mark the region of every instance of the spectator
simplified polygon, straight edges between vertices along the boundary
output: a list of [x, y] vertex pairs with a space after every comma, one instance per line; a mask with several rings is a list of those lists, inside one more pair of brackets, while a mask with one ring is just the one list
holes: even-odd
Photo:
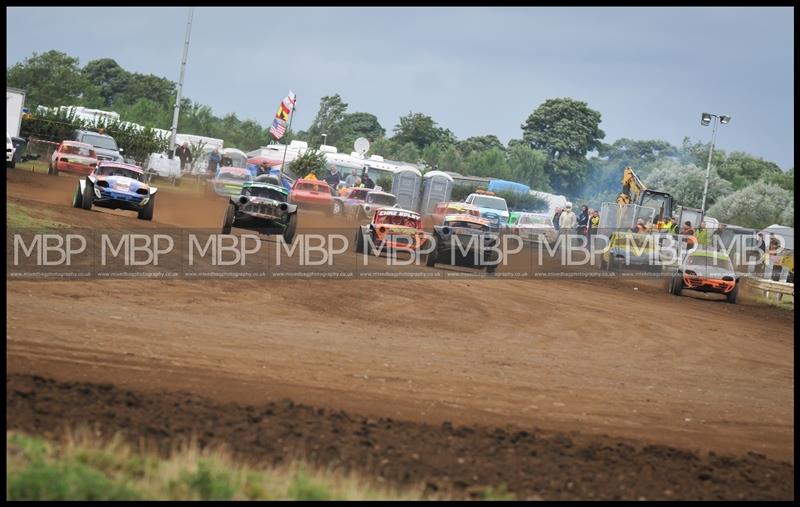
[[556, 206], [555, 211], [555, 212], [553, 216], [553, 221], [554, 227], [556, 231], [559, 231], [560, 227], [559, 220], [562, 213], [562, 208]]
[[694, 228], [692, 226], [690, 221], [686, 221], [683, 226], [681, 230], [681, 234], [684, 235], [690, 236], [694, 236], [695, 232]]
[[770, 240], [768, 249], [769, 261], [771, 268], [771, 274], [770, 278], [774, 281], [780, 281], [781, 274], [784, 268], [779, 264], [778, 253], [783, 250], [781, 242], [777, 235], [771, 233]]
[[586, 234], [586, 229], [588, 224], [589, 216], [588, 210], [588, 206], [584, 204], [581, 208], [580, 214], [578, 215], [577, 220], [578, 230], [580, 234]]
[[215, 174], [221, 160], [221, 156], [218, 148], [214, 148], [214, 149], [209, 156], [207, 168], [206, 172], [212, 176]]
[[351, 169], [350, 174], [345, 178], [345, 182], [344, 182], [346, 187], [351, 187], [355, 186], [356, 180], [357, 178], [356, 173], [356, 169]]
[[638, 218], [636, 224], [631, 228], [631, 232], [636, 233], [645, 233], [647, 229], [644, 221], [642, 218]]
[[589, 221], [589, 236], [596, 234], [599, 228], [600, 219], [599, 214], [596, 210], [592, 210]]
[[181, 160], [181, 165], [182, 171], [190, 170], [190, 165], [193, 159], [189, 146], [188, 142], [185, 142], [182, 146], [178, 147], [175, 151], [175, 155]]
[[233, 165], [233, 161], [231, 157], [227, 155], [223, 155], [221, 159], [220, 166], [221, 167], [232, 167]]
[[325, 180], [331, 188], [335, 188], [341, 180], [341, 177], [338, 171], [337, 166], [333, 165], [331, 167], [329, 176]]
[[269, 165], [267, 161], [263, 161], [258, 167], [257, 172], [257, 176], [264, 175], [270, 175], [270, 169]]
[[709, 239], [708, 231], [704, 222], [701, 221], [699, 225], [696, 237], [699, 245], [705, 248], [707, 248], [709, 244]]
[[567, 202], [565, 208], [561, 213], [559, 217], [559, 232], [564, 234], [568, 234], [573, 233], [577, 225], [577, 219], [575, 214], [572, 210], [572, 204], [569, 202]]
[[763, 276], [766, 262], [766, 253], [767, 247], [762, 233], [758, 232], [756, 237], [757, 241], [757, 253], [758, 257], [756, 263], [754, 271], [757, 276]]
[[369, 177], [369, 173], [365, 170], [362, 178], [362, 182], [365, 188], [375, 189], [375, 182]]

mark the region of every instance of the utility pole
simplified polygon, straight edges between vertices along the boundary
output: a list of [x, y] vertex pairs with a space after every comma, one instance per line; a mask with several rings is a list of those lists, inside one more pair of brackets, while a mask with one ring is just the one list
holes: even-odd
[[192, 21], [194, 8], [190, 8], [187, 23], [185, 41], [181, 65], [175, 105], [169, 146], [169, 158], [172, 159], [174, 155], [175, 145], [175, 140], [180, 110], [180, 105], [182, 97], [182, 90], [186, 63], [190, 39]]

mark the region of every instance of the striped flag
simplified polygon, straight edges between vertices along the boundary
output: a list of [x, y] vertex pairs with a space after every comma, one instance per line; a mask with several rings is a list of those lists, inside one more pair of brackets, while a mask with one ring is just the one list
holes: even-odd
[[286, 124], [289, 119], [296, 104], [296, 95], [290, 90], [288, 95], [282, 100], [277, 111], [269, 132], [278, 140], [283, 137], [286, 131]]
[[285, 133], [286, 129], [285, 125], [283, 125], [277, 118], [273, 120], [273, 123], [270, 129], [270, 133], [274, 136], [277, 141], [282, 138]]

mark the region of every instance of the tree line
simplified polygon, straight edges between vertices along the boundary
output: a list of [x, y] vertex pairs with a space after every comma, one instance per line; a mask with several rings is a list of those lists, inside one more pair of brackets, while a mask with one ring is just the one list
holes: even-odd
[[[282, 141], [304, 140], [314, 149], [324, 141], [349, 154], [356, 138], [365, 137], [371, 141], [370, 153], [380, 154], [387, 159], [419, 164], [426, 170], [439, 169], [474, 176], [502, 178], [526, 184], [537, 190], [552, 192], [598, 207], [601, 202], [613, 201], [620, 190], [623, 169], [630, 164], [648, 187], [673, 193], [678, 203], [700, 208], [709, 145], [686, 138], [679, 147], [662, 140], [619, 139], [607, 145], [601, 125], [602, 115], [585, 102], [566, 97], [548, 99], [532, 111], [520, 128], [520, 137], [504, 144], [493, 134], [460, 139], [428, 115], [412, 111], [399, 119], [390, 136], [373, 113], [351, 111], [339, 93], [322, 97], [316, 117], [306, 131], [288, 132]], [[26, 90], [28, 106], [76, 105], [117, 111], [123, 119], [149, 127], [170, 129], [177, 84], [167, 78], [127, 71], [110, 58], [93, 60], [80, 67], [78, 58], [53, 50], [27, 58], [7, 69], [8, 85]], [[759, 228], [775, 222], [793, 226], [793, 168], [786, 173], [773, 163], [740, 151], [715, 150], [707, 201], [710, 214], [723, 222]], [[271, 142], [268, 128], [251, 119], [242, 120], [232, 113], [217, 118], [210, 107], [183, 98], [179, 123], [179, 131], [223, 139], [225, 144], [248, 151]], [[750, 203], [744, 209], [738, 202]]]

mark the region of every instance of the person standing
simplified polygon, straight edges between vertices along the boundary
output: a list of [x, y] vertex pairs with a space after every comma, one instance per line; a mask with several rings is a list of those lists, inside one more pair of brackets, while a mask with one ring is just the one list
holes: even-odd
[[555, 211], [555, 212], [552, 219], [554, 227], [557, 232], [560, 230], [560, 225], [559, 220], [562, 213], [562, 208], [556, 206]]
[[350, 173], [345, 179], [345, 187], [349, 188], [355, 186], [357, 177], [356, 174], [356, 169], [351, 169]]
[[214, 176], [221, 160], [221, 156], [218, 148], [214, 148], [214, 149], [209, 156], [208, 161], [206, 172], [212, 177]]
[[568, 242], [571, 241], [571, 236], [574, 235], [577, 225], [577, 219], [575, 214], [572, 210], [572, 204], [567, 201], [565, 208], [561, 213], [559, 219], [559, 235], [563, 235], [566, 236]]
[[375, 187], [375, 183], [369, 176], [369, 175], [368, 171], [364, 171], [363, 177], [362, 180], [363, 185], [367, 188], [374, 189]]
[[187, 171], [191, 169], [189, 165], [192, 161], [192, 155], [189, 146], [188, 142], [186, 142], [175, 150], [175, 154], [181, 161], [181, 165], [182, 171]]
[[581, 207], [580, 213], [577, 218], [578, 232], [581, 234], [586, 235], [586, 229], [588, 224], [589, 216], [588, 210], [588, 206], [584, 204]]
[[326, 177], [325, 180], [331, 188], [336, 188], [340, 181], [341, 181], [341, 177], [338, 171], [337, 166], [333, 165], [331, 167], [329, 176]]

